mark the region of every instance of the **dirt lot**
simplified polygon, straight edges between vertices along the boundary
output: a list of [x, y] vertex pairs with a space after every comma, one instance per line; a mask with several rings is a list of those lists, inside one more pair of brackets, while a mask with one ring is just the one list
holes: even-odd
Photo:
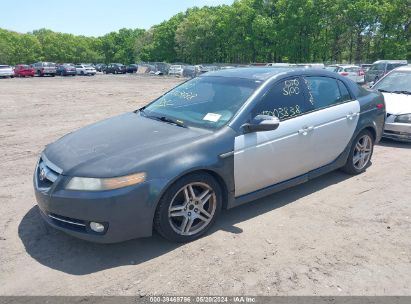
[[179, 295], [214, 294], [239, 295], [411, 295], [411, 145], [385, 141], [376, 147], [372, 165], [363, 175], [352, 177], [337, 171], [302, 185], [223, 213], [210, 233], [200, 240], [185, 245], [169, 243], [157, 236], [113, 245], [98, 245], [75, 239], [46, 226], [41, 219], [35, 203], [32, 186], [32, 174], [38, 155], [46, 144], [69, 132], [91, 123], [138, 107], [178, 83], [178, 79], [135, 76], [99, 76], [93, 77], [14, 79], [0, 79], [0, 146], [2, 158], [0, 165], [0, 295], [107, 295], [168, 294]]

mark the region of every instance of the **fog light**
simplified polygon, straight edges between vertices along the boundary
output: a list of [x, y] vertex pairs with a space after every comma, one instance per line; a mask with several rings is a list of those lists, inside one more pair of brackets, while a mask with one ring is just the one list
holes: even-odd
[[96, 222], [90, 222], [90, 228], [94, 231], [100, 233], [104, 231], [104, 225], [101, 224]]

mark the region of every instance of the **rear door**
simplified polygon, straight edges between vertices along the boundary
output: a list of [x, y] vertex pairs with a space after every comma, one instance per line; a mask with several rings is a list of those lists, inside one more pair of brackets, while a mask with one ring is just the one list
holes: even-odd
[[359, 118], [360, 106], [358, 101], [352, 98], [344, 83], [341, 81], [330, 77], [318, 76], [308, 76], [303, 78], [307, 87], [308, 97], [314, 108], [313, 112], [307, 115], [307, 120], [308, 127], [312, 130], [307, 135], [309, 139], [309, 143], [306, 148], [309, 161], [309, 169], [313, 170], [333, 162], [344, 150], [348, 145], [355, 131]]

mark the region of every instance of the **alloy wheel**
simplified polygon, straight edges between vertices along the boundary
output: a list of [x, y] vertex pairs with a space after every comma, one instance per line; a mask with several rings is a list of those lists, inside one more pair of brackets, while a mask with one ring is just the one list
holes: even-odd
[[208, 184], [201, 182], [192, 182], [181, 188], [174, 196], [169, 206], [168, 215], [169, 222], [173, 230], [180, 235], [193, 235], [198, 233], [205, 229], [213, 218], [217, 205], [216, 195], [212, 188]]
[[361, 137], [358, 140], [354, 149], [353, 158], [353, 164], [356, 170], [360, 171], [366, 167], [371, 157], [372, 149], [372, 140], [369, 135], [366, 134]]

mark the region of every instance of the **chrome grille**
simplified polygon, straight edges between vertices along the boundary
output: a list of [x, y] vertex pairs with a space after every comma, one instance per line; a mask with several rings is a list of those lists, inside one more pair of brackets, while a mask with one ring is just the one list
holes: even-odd
[[36, 172], [36, 177], [37, 183], [39, 188], [50, 188], [52, 185], [58, 178], [62, 170], [53, 164], [49, 162], [47, 158], [43, 155], [42, 155], [39, 161]]

